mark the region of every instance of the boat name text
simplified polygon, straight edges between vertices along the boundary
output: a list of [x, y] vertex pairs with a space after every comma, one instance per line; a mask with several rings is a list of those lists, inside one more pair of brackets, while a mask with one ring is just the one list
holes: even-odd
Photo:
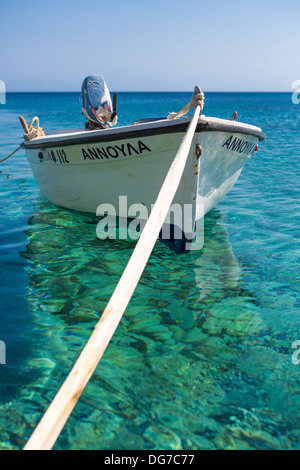
[[55, 149], [57, 150], [52, 150], [45, 152], [45, 155], [42, 151], [38, 153], [39, 161], [41, 162], [48, 161], [61, 164], [66, 163], [70, 163], [64, 150], [62, 149]]
[[138, 141], [134, 146], [129, 143], [112, 146], [102, 147], [97, 147], [82, 149], [82, 153], [84, 160], [88, 159], [91, 160], [95, 160], [115, 158], [122, 156], [126, 157], [134, 154], [141, 154], [145, 151], [151, 152], [151, 149], [145, 145], [142, 141]]
[[234, 137], [232, 134], [224, 143], [221, 147], [227, 147], [227, 149], [233, 151], [237, 152], [241, 154], [251, 154], [255, 151], [256, 143], [253, 144], [253, 142], [247, 141], [240, 138]]

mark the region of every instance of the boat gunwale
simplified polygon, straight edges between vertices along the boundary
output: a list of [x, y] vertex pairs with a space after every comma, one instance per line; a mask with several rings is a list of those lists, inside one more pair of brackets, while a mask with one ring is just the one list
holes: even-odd
[[[48, 135], [42, 137], [38, 137], [29, 141], [25, 141], [21, 143], [21, 147], [25, 149], [46, 149], [54, 147], [68, 146], [82, 144], [86, 144], [98, 142], [108, 142], [132, 138], [138, 138], [160, 134], [168, 134], [181, 132], [185, 132], [190, 121], [190, 116], [176, 121], [165, 120], [153, 121], [145, 123], [94, 131], [87, 131], [73, 132], [69, 135], [65, 133]], [[196, 129], [196, 133], [216, 131], [238, 133], [258, 137], [259, 141], [263, 141], [266, 136], [258, 127], [234, 121], [229, 121], [217, 118], [207, 118], [203, 116], [199, 118]], [[61, 140], [47, 140], [47, 138], [62, 137], [66, 137]]]

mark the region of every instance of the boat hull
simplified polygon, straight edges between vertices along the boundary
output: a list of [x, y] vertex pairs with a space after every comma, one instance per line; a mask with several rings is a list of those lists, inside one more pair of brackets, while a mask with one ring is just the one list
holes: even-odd
[[[27, 156], [37, 183], [45, 197], [53, 203], [67, 208], [95, 214], [99, 205], [105, 203], [111, 204], [115, 207], [119, 208], [119, 196], [127, 196], [128, 205], [139, 203], [145, 205], [149, 210], [154, 202], [183, 137], [182, 133], [172, 134], [172, 139], [167, 139], [164, 135], [130, 139], [119, 142], [96, 143], [63, 147], [52, 149], [27, 150]], [[186, 171], [176, 195], [176, 201], [181, 203], [187, 202], [190, 194], [191, 172]], [[188, 162], [190, 167], [192, 158], [192, 153]], [[117, 213], [122, 216], [127, 214]]]
[[[146, 221], [168, 171], [179, 147], [190, 119], [185, 118], [172, 123], [165, 120], [159, 122], [121, 128], [116, 133], [111, 130], [46, 136], [23, 144], [35, 179], [43, 195], [54, 204], [70, 209], [100, 215], [109, 205], [115, 209], [114, 214], [121, 218], [135, 217]], [[200, 118], [193, 140], [182, 179], [175, 196], [172, 207], [174, 219], [184, 216], [184, 209], [188, 212], [185, 220], [179, 223], [184, 232], [193, 232], [195, 222], [220, 202], [236, 182], [246, 162], [254, 152], [258, 141], [264, 138], [260, 129], [253, 126], [235, 125], [229, 121], [218, 120], [211, 118], [208, 124]]]

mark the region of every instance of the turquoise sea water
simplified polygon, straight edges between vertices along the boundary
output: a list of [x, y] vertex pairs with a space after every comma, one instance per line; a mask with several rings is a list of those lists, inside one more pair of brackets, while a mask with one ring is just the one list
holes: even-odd
[[[205, 242], [202, 250], [178, 256], [158, 241], [140, 282], [120, 324], [97, 369], [55, 445], [55, 449], [299, 449], [300, 435], [300, 365], [292, 363], [292, 343], [300, 338], [299, 234], [300, 230], [299, 194], [300, 190], [300, 106], [292, 104], [290, 93], [206, 93], [204, 115], [230, 119], [234, 110], [238, 110], [238, 120], [258, 125], [268, 135], [256, 154], [246, 165], [236, 185], [226, 197], [205, 219]], [[1, 288], [0, 339], [6, 346], [6, 364], [0, 365], [0, 449], [19, 449], [23, 447], [84, 346], [112, 293], [134, 247], [134, 243], [120, 240], [102, 241], [96, 237], [96, 220], [52, 206], [40, 193], [22, 150], [0, 165]], [[17, 117], [22, 114], [28, 121], [37, 114], [44, 129], [84, 127], [77, 93], [30, 94], [7, 94], [7, 105], [0, 105], [0, 158], [5, 157], [20, 144], [22, 131]], [[190, 99], [192, 93], [118, 93], [119, 125], [129, 124], [139, 118], [164, 115], [182, 108]]]

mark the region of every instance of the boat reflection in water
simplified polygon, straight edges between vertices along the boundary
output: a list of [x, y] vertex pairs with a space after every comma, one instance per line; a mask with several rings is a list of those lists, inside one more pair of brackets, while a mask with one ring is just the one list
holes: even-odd
[[[197, 407], [199, 394], [208, 407], [212, 394], [216, 403], [222, 399], [219, 369], [221, 363], [231, 362], [236, 348], [256, 328], [254, 308], [245, 309], [244, 298], [248, 305], [256, 300], [244, 291], [241, 279], [243, 268], [234, 255], [222, 219], [221, 211], [214, 210], [205, 218], [205, 242], [202, 251], [176, 255], [161, 242], [157, 242], [137, 289], [107, 350], [92, 378], [83, 397], [62, 434], [68, 442], [65, 446], [86, 448], [87, 439], [93, 448], [123, 448], [125, 439], [128, 446], [142, 447], [153, 438], [162, 445], [166, 437], [166, 427], [161, 424], [161, 416], [168, 415], [168, 429], [183, 429], [185, 434], [191, 422], [190, 437], [193, 446], [197, 446], [198, 438], [194, 431], [193, 419], [200, 425]], [[27, 300], [36, 327], [32, 334], [32, 352], [27, 364], [33, 369], [38, 369], [40, 376], [35, 385], [22, 390], [21, 400], [34, 398], [33, 413], [36, 419], [49, 404], [83, 348], [108, 301], [129, 259], [136, 242], [119, 240], [99, 240], [95, 232], [97, 219], [56, 208], [42, 199], [37, 205], [37, 212], [29, 221], [30, 227], [26, 232], [28, 244], [21, 256], [28, 261], [29, 286]], [[192, 414], [187, 418], [181, 411], [184, 403], [188, 403]], [[90, 422], [84, 424], [87, 413]]]
[[[136, 241], [114, 239], [99, 240], [95, 232], [98, 218], [58, 208], [41, 200], [38, 205], [38, 213], [31, 218], [29, 223], [33, 228], [26, 231], [29, 243], [21, 256], [29, 261], [28, 270], [30, 281], [28, 297], [31, 312], [38, 316], [37, 321], [40, 329], [43, 322], [47, 328], [53, 326], [55, 331], [48, 337], [51, 344], [58, 329], [71, 324], [81, 325], [98, 319], [105, 307], [128, 261]], [[159, 240], [156, 245], [125, 317], [131, 316], [131, 311], [138, 315], [138, 322], [147, 309], [147, 305], [158, 305], [154, 315], [160, 320], [167, 314], [163, 307], [163, 317], [159, 305], [170, 305], [170, 317], [178, 324], [178, 318], [192, 326], [196, 322], [207, 318], [211, 309], [226, 299], [239, 296], [251, 298], [250, 294], [243, 291], [241, 280], [242, 268], [233, 253], [226, 230], [222, 222], [223, 214], [215, 209], [205, 219], [204, 233], [205, 241], [202, 250], [178, 256], [178, 261], [173, 252]], [[155, 319], [151, 317], [154, 324]]]

